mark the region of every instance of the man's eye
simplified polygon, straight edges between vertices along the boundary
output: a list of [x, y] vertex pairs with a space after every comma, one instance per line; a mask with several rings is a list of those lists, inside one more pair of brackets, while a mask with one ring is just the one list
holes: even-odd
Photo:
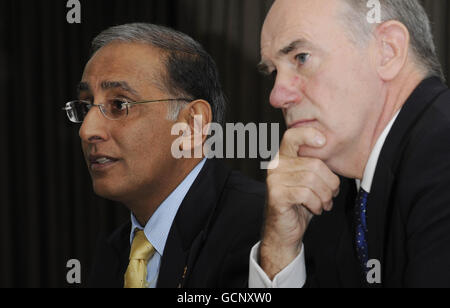
[[114, 100], [110, 100], [108, 104], [109, 104], [109, 109], [111, 113], [121, 113], [126, 110], [127, 106], [125, 101], [118, 99], [112, 99]]
[[306, 64], [306, 63], [309, 59], [310, 58], [310, 54], [306, 53], [302, 53], [300, 54], [295, 57], [296, 61], [298, 61], [298, 63], [302, 65]]
[[124, 101], [120, 100], [113, 100], [112, 102], [112, 106], [115, 110], [122, 111], [126, 109], [126, 103]]

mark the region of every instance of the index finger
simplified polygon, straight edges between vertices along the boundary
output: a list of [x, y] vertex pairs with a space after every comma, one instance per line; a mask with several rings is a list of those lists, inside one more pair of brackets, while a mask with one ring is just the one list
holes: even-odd
[[280, 146], [280, 155], [292, 157], [298, 157], [298, 151], [301, 146], [309, 146], [315, 148], [319, 148], [323, 147], [326, 143], [326, 138], [319, 130], [312, 128], [301, 127], [297, 128], [288, 129], [284, 135], [284, 136]]

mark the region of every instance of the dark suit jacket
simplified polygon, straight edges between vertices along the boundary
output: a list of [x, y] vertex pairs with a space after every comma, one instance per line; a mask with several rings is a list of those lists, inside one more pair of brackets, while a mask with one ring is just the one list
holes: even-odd
[[[170, 231], [161, 262], [158, 284], [158, 288], [246, 288], [248, 284], [249, 257], [251, 248], [259, 241], [261, 233], [265, 199], [265, 185], [249, 179], [238, 173], [231, 171], [221, 163], [215, 160], [208, 160], [182, 203]], [[129, 237], [131, 230], [131, 222], [128, 222], [105, 241], [101, 240], [91, 273], [88, 287], [106, 287], [119, 288], [123, 287], [123, 278], [127, 268], [130, 249]]]
[[[381, 153], [375, 174], [371, 193], [368, 199], [368, 235], [369, 259], [378, 259], [381, 263], [382, 284], [370, 286], [375, 287], [450, 287], [450, 91], [436, 78], [431, 78], [422, 82], [406, 102], [388, 136]], [[343, 179], [341, 193], [335, 201], [335, 207], [332, 212], [313, 219], [305, 237], [306, 264], [308, 273], [307, 287], [367, 287], [367, 280], [362, 279], [361, 271], [355, 254], [353, 220], [356, 189], [354, 180]]]

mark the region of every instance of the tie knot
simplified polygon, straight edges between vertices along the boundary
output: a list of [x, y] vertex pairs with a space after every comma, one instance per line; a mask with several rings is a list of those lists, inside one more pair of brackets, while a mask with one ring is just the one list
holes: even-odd
[[130, 260], [142, 260], [146, 262], [152, 257], [155, 252], [155, 249], [147, 239], [143, 230], [135, 232], [135, 236], [131, 247], [130, 256]]

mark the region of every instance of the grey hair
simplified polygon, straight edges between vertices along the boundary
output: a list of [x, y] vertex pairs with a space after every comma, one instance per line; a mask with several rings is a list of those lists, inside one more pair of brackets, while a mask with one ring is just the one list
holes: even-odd
[[[415, 62], [427, 77], [435, 76], [445, 80], [443, 70], [438, 58], [432, 32], [430, 20], [424, 8], [418, 0], [379, 0], [381, 7], [381, 21], [384, 22], [391, 20], [396, 20], [404, 24], [409, 31], [411, 39], [410, 46]], [[367, 19], [367, 15], [369, 11], [367, 0], [343, 0], [347, 5], [347, 10], [344, 14], [344, 20], [354, 39], [358, 42], [367, 43], [372, 35], [376, 24], [370, 24]]]
[[[178, 98], [187, 98], [193, 100], [202, 99], [208, 102], [211, 106], [214, 122], [221, 124], [225, 123], [226, 100], [221, 87], [217, 66], [211, 57], [200, 44], [186, 34], [163, 26], [145, 23], [134, 23], [111, 27], [99, 34], [92, 42], [92, 55], [100, 49], [114, 42], [137, 43], [146, 44], [159, 49], [163, 52], [162, 60], [166, 66], [166, 70], [161, 77], [163, 78], [162, 84], [166, 91]], [[172, 102], [169, 106], [168, 119], [174, 121], [178, 118], [180, 111], [186, 106], [186, 102]]]

